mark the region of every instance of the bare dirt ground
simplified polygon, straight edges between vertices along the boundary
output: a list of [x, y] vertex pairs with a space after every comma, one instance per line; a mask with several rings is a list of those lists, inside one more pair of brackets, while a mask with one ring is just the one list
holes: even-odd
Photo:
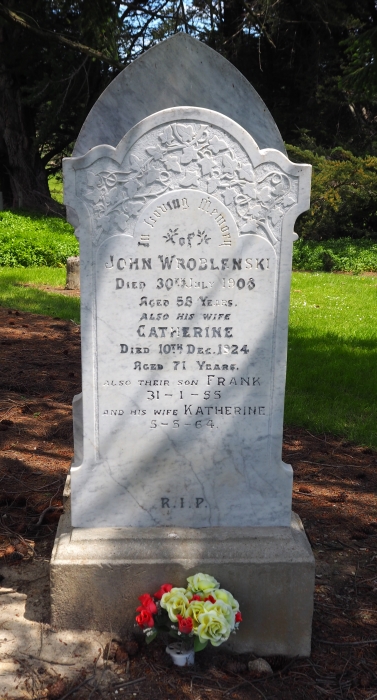
[[70, 322], [0, 308], [1, 393], [0, 398], [0, 583], [0, 674], [12, 681], [2, 689], [0, 677], [0, 697], [61, 699], [113, 698], [218, 700], [223, 697], [238, 700], [269, 700], [335, 698], [356, 700], [377, 698], [377, 506], [376, 502], [377, 452], [328, 435], [314, 435], [303, 429], [290, 428], [285, 431], [284, 459], [294, 467], [294, 508], [303, 521], [317, 561], [312, 655], [310, 659], [289, 659], [278, 657], [268, 659], [274, 675], [262, 678], [248, 671], [247, 663], [254, 656], [235, 657], [218, 649], [199, 653], [194, 669], [174, 669], [160, 641], [146, 648], [142, 641], [118, 640], [109, 648], [111, 634], [57, 632], [49, 626], [49, 590], [48, 563], [59, 517], [62, 511], [62, 492], [72, 453], [71, 399], [80, 389], [80, 327]]

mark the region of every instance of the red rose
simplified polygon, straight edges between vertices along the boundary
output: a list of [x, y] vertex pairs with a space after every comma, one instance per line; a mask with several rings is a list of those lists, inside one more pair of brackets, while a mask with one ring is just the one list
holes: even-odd
[[178, 631], [184, 634], [188, 634], [192, 631], [193, 627], [193, 622], [191, 618], [189, 617], [184, 619], [181, 615], [177, 615], [178, 623]]
[[193, 595], [193, 596], [191, 600], [201, 601], [202, 599], [200, 595], [197, 594]]
[[242, 616], [240, 611], [238, 611], [235, 616], [235, 622], [237, 623], [242, 622]]
[[160, 588], [153, 596], [159, 600], [160, 600], [164, 594], [170, 592], [173, 587], [172, 585], [167, 583], [168, 584], [163, 584]]
[[137, 611], [139, 611], [143, 608], [147, 609], [150, 613], [154, 614], [157, 612], [157, 608], [155, 603], [150, 595], [146, 593], [147, 594], [142, 594], [138, 599], [142, 603], [141, 607], [137, 608]]
[[204, 599], [204, 602], [209, 601], [213, 604], [216, 603], [216, 599], [211, 595], [210, 595]]
[[139, 607], [138, 612], [140, 609], [140, 613], [137, 617], [136, 615], [136, 620], [137, 624], [141, 627], [154, 627], [154, 619], [151, 613], [145, 608]]

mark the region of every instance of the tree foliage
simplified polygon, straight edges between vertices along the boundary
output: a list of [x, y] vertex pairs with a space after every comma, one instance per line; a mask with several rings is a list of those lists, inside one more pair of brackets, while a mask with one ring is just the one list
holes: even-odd
[[313, 169], [310, 212], [302, 215], [296, 225], [296, 230], [303, 239], [321, 241], [345, 237], [377, 239], [377, 156], [356, 157], [350, 152], [338, 147], [329, 152], [324, 156], [293, 146], [287, 146], [288, 156], [295, 162], [312, 163]]
[[228, 0], [216, 5], [215, 21], [206, 39], [215, 48], [226, 55], [250, 81], [265, 101], [286, 140], [291, 143], [299, 143], [301, 130], [309, 131], [314, 145], [331, 148], [338, 145], [360, 153], [374, 148], [376, 111], [369, 94], [357, 95], [351, 84], [351, 79], [346, 86], [343, 80], [356, 56], [363, 71], [365, 58], [361, 49], [367, 39], [371, 70], [366, 77], [367, 83], [375, 69], [373, 42], [377, 43], [377, 38], [373, 31], [376, 24], [376, 13], [374, 0], [262, 0]]
[[163, 34], [180, 30], [187, 20], [186, 14], [164, 0], [125, 2], [114, 0], [10, 0], [0, 4], [0, 185], [9, 206], [47, 210], [56, 208], [49, 195], [46, 175], [60, 168], [61, 157], [68, 153], [89, 110], [105, 87], [127, 63], [162, 37], [160, 27], [164, 28]]
[[48, 210], [53, 206], [48, 191], [46, 174], [59, 169], [62, 156], [69, 153], [88, 111], [106, 86], [128, 62], [159, 41], [178, 31], [187, 32], [207, 43], [233, 62], [262, 96], [275, 119], [286, 141], [302, 147], [310, 146], [319, 156], [338, 146], [360, 156], [377, 151], [376, 106], [377, 71], [375, 59], [377, 48], [377, 13], [375, 0], [198, 0], [150, 0], [5, 0], [0, 6], [0, 185], [9, 206]]
[[[17, 4], [17, 14], [26, 20], [31, 27], [42, 31], [42, 35], [24, 27], [19, 23], [6, 19], [1, 14], [0, 71], [0, 127], [1, 139], [0, 150], [2, 154], [0, 175], [5, 196], [9, 203], [16, 207], [43, 209], [51, 207], [46, 176], [46, 166], [53, 170], [58, 164], [57, 157], [64, 153], [75, 136], [93, 100], [115, 71], [108, 65], [56, 41], [55, 35], [63, 29], [68, 37], [105, 50], [108, 55], [116, 54], [117, 50], [112, 23], [118, 19], [110, 14], [112, 3], [107, 0], [70, 3], [65, 0], [20, 0]], [[14, 10], [16, 3], [12, 1], [7, 3], [9, 9]]]

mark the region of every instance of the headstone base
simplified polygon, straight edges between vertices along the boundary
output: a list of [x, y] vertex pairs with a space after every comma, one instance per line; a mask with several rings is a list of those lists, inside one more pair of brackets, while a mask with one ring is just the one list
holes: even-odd
[[200, 571], [213, 575], [239, 602], [244, 620], [237, 634], [231, 636], [225, 647], [237, 653], [252, 652], [261, 655], [309, 656], [311, 648], [311, 630], [313, 607], [314, 575], [314, 558], [300, 519], [294, 512], [290, 528], [225, 527], [197, 529], [183, 528], [71, 528], [68, 508], [60, 520], [51, 561], [51, 603], [52, 625], [57, 628], [95, 629], [125, 636], [133, 631], [138, 596], [146, 592], [152, 593], [164, 583], [170, 582], [177, 586], [186, 586], [186, 577]]

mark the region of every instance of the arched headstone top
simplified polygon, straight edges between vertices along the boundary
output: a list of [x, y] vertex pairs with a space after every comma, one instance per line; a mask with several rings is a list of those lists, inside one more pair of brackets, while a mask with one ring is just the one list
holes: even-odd
[[186, 106], [201, 107], [222, 113], [241, 125], [255, 140], [260, 149], [273, 148], [285, 153], [284, 143], [274, 120], [261, 98], [244, 76], [226, 59], [203, 43], [185, 34], [177, 34], [149, 50], [124, 69], [109, 85], [94, 105], [82, 127], [74, 148], [73, 156], [79, 156], [96, 146], [102, 144], [117, 145], [122, 138], [133, 126], [153, 113], [175, 106]]

